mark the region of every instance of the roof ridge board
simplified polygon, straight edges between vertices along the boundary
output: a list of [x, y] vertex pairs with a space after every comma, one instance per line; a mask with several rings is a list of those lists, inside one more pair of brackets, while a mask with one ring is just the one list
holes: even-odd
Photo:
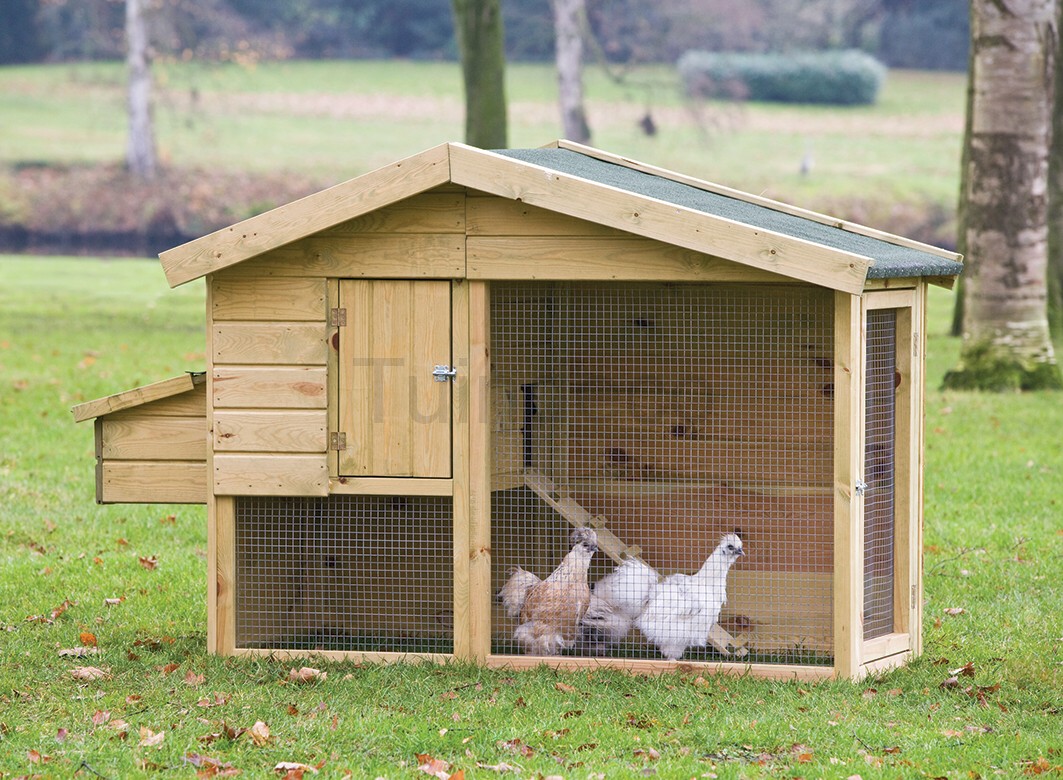
[[963, 262], [963, 255], [936, 246], [822, 213], [691, 176], [568, 140], [560, 139], [550, 144], [542, 145], [541, 149], [552, 148], [563, 149], [634, 170], [650, 174], [712, 193], [732, 198], [810, 220], [845, 231], [953, 260]]
[[[444, 143], [300, 198], [160, 253], [159, 257], [170, 286], [174, 287], [252, 258], [348, 220], [450, 181], [449, 144]], [[424, 167], [411, 177], [410, 164]], [[359, 194], [363, 197], [357, 208], [349, 208]]]
[[[499, 187], [492, 191], [490, 181], [466, 178], [462, 169], [461, 154], [482, 155], [577, 182], [627, 197], [636, 197], [647, 203], [676, 213], [681, 212], [695, 220], [702, 220], [714, 224], [723, 224], [756, 234], [772, 237], [777, 241], [815, 249], [821, 253], [829, 253], [839, 260], [844, 260], [855, 276], [851, 281], [838, 280], [830, 282], [808, 278], [813, 274], [797, 275], [791, 270], [782, 270], [776, 265], [735, 259], [717, 251], [710, 251], [694, 242], [680, 242], [673, 237], [650, 235], [649, 231], [639, 230], [639, 224], [613, 222], [601, 219], [592, 214], [582, 215], [578, 218], [691, 249], [695, 251], [780, 274], [788, 277], [855, 294], [863, 290], [868, 271], [875, 263], [870, 257], [802, 238], [692, 208], [621, 188], [505, 154], [519, 150], [492, 151], [457, 143], [452, 144], [451, 175], [453, 182], [557, 212], [572, 214], [551, 206], [548, 198], [541, 202], [536, 198], [530, 200], [522, 195], [511, 194]], [[796, 264], [799, 268], [806, 265], [798, 260]], [[552, 151], [545, 149], [532, 151]]]

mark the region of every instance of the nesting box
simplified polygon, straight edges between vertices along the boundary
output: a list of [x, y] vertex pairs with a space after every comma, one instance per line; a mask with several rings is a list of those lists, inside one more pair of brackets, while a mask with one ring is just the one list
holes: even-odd
[[[208, 649], [222, 654], [317, 654], [378, 660], [461, 658], [492, 665], [613, 665], [639, 671], [694, 667], [780, 676], [856, 678], [908, 660], [921, 651], [923, 378], [927, 286], [950, 285], [962, 266], [953, 253], [566, 142], [544, 148], [493, 152], [447, 143], [161, 254], [170, 285], [206, 278], [207, 364], [204, 371], [75, 406], [76, 419], [96, 419], [98, 501], [206, 503], [208, 511]], [[665, 575], [697, 572], [724, 533], [740, 527], [746, 554], [727, 575], [726, 605], [703, 643], [668, 661], [638, 630], [593, 657], [576, 645], [555, 656], [529, 656], [513, 641], [516, 624], [493, 599], [515, 565], [546, 578], [566, 556], [573, 527], [593, 527], [599, 543], [588, 573], [591, 585], [631, 557]]]

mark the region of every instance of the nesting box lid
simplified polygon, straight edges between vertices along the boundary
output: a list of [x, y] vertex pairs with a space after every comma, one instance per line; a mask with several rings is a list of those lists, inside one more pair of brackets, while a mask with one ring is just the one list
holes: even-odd
[[689, 177], [567, 141], [536, 149], [485, 151], [458, 143], [447, 143], [311, 195], [162, 253], [160, 258], [169, 283], [175, 286], [232, 266], [325, 229], [441, 185], [451, 183], [825, 287], [851, 293], [861, 293], [868, 279], [922, 277], [948, 285], [963, 268], [958, 254], [852, 223]]

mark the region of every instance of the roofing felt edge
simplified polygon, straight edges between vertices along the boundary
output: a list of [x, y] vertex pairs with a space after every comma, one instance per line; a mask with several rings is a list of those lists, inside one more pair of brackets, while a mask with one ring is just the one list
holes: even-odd
[[768, 206], [739, 199], [568, 149], [548, 147], [535, 149], [515, 149], [491, 150], [497, 154], [593, 182], [722, 218], [869, 258], [873, 262], [867, 273], [867, 279], [914, 277], [951, 277], [962, 273], [963, 264], [959, 261], [911, 247], [864, 235], [805, 217], [773, 209]]

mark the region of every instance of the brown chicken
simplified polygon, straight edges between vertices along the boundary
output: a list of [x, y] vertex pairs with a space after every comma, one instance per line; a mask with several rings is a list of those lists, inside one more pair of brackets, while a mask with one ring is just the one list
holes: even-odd
[[587, 575], [590, 562], [598, 548], [596, 533], [590, 528], [580, 528], [573, 531], [570, 538], [572, 547], [559, 566], [543, 581], [531, 573], [518, 567], [498, 595], [511, 617], [519, 617], [520, 623], [514, 633], [514, 639], [526, 653], [537, 655], [557, 655], [573, 646], [579, 634], [580, 622], [591, 598]]

